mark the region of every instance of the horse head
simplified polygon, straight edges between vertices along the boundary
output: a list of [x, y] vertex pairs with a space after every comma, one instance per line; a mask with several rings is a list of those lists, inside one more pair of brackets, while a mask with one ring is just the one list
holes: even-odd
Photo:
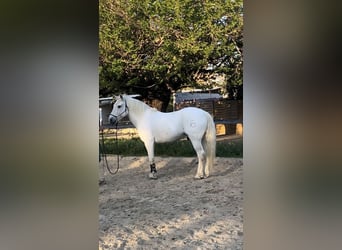
[[112, 125], [116, 124], [123, 118], [128, 115], [128, 109], [126, 101], [124, 97], [125, 96], [120, 95], [114, 97], [115, 101], [113, 105], [113, 108], [110, 114], [109, 115], [109, 121]]

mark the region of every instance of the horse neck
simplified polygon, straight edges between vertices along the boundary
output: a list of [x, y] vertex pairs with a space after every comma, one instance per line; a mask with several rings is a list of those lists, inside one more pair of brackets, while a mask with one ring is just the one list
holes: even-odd
[[126, 103], [128, 107], [129, 111], [128, 115], [130, 120], [133, 124], [136, 128], [137, 126], [139, 121], [140, 121], [146, 110], [150, 109], [150, 107], [146, 104], [138, 100], [128, 97], [126, 97]]

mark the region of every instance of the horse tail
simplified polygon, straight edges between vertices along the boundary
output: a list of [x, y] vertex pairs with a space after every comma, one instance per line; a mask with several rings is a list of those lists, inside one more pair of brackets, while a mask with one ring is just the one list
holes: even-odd
[[207, 127], [205, 135], [205, 139], [203, 144], [206, 155], [207, 163], [209, 167], [209, 170], [212, 169], [214, 161], [214, 159], [216, 155], [216, 130], [215, 125], [213, 119], [209, 113], [207, 113]]

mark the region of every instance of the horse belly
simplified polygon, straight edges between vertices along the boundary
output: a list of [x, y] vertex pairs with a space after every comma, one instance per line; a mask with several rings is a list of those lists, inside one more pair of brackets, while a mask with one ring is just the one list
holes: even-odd
[[184, 133], [179, 133], [181, 134], [169, 134], [159, 135], [155, 136], [155, 142], [159, 143], [170, 142], [177, 140], [185, 136]]
[[155, 142], [159, 143], [168, 142], [174, 141], [183, 137], [184, 137], [184, 132], [181, 126], [178, 124], [174, 122], [170, 122], [170, 120], [165, 120], [161, 119], [153, 125], [154, 129], [153, 128], [154, 134]]

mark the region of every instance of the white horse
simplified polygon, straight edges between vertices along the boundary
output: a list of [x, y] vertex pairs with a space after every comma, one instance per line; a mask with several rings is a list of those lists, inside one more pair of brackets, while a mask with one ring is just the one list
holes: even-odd
[[200, 108], [190, 107], [184, 108], [178, 111], [166, 113], [160, 112], [144, 103], [127, 95], [121, 95], [116, 98], [112, 111], [109, 116], [109, 122], [113, 125], [124, 117], [128, 115], [129, 119], [136, 128], [141, 139], [144, 143], [148, 156], [151, 171], [149, 177], [153, 179], [157, 179], [156, 169], [154, 161], [154, 143], [160, 143], [174, 141], [186, 135], [190, 140], [197, 154], [198, 160], [198, 166], [195, 178], [200, 179], [208, 177], [215, 157], [216, 141], [216, 134], [215, 125], [210, 114]]

